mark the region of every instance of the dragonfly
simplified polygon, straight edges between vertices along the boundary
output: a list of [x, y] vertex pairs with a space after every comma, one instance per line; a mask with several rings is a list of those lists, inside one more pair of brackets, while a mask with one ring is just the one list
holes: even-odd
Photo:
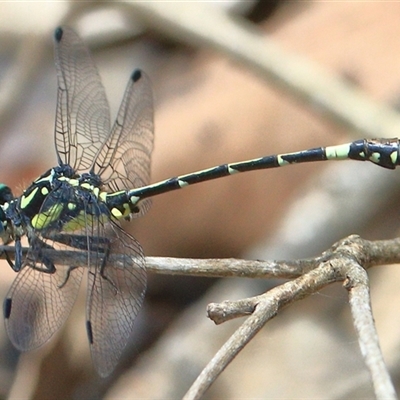
[[[151, 87], [148, 77], [142, 71], [136, 70], [131, 75], [115, 122], [111, 129], [109, 106], [101, 80], [87, 48], [76, 33], [66, 26], [55, 30], [55, 60], [58, 82], [58, 88], [54, 139], [58, 164], [40, 176], [18, 198], [14, 198], [9, 188], [1, 186], [3, 231], [0, 235], [5, 243], [15, 241], [15, 258], [13, 269], [18, 273], [6, 297], [3, 308], [7, 333], [14, 346], [21, 351], [34, 349], [47, 342], [66, 320], [77, 297], [84, 271], [88, 270], [86, 325], [93, 363], [100, 376], [106, 377], [113, 371], [131, 335], [135, 318], [142, 304], [146, 287], [146, 276], [143, 252], [139, 243], [121, 228], [113, 207], [109, 209], [101, 193], [143, 186], [150, 182], [150, 156], [153, 145], [153, 104]], [[46, 250], [73, 250], [77, 253], [87, 252], [80, 264], [66, 266], [47, 255]], [[149, 207], [149, 200], [128, 210], [133, 217], [143, 215]], [[26, 256], [22, 256], [21, 238], [26, 235], [30, 248]], [[116, 253], [123, 256], [117, 263], [111, 261]]]
[[[154, 136], [153, 115], [153, 98], [150, 80], [142, 70], [135, 70], [130, 78], [114, 124], [110, 127], [110, 112], [104, 88], [88, 49], [76, 33], [68, 27], [60, 27], [55, 30], [55, 60], [58, 82], [58, 90], [54, 139], [58, 164], [41, 175], [17, 198], [8, 186], [0, 183], [0, 238], [4, 244], [14, 243], [15, 257], [13, 263], [6, 253], [9, 264], [18, 273], [5, 299], [3, 309], [7, 334], [14, 346], [21, 351], [32, 350], [45, 344], [61, 327], [68, 317], [75, 302], [83, 275], [87, 271], [86, 329], [94, 367], [102, 378], [113, 372], [131, 336], [135, 319], [142, 305], [146, 288], [146, 272], [143, 251], [138, 241], [122, 229], [119, 221], [142, 216], [148, 211], [152, 196], [179, 189], [198, 183], [253, 170], [275, 168], [298, 163], [332, 160], [346, 160], [369, 161], [384, 168], [393, 169], [400, 164], [400, 141], [396, 139], [360, 139], [350, 143], [266, 156], [250, 160], [225, 164], [150, 184], [150, 167]], [[24, 254], [21, 240], [25, 236], [28, 241], [28, 252]], [[63, 253], [70, 255], [63, 261]]]

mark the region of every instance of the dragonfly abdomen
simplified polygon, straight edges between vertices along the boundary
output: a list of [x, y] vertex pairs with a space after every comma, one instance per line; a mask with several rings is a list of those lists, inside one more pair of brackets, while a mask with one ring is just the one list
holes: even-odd
[[99, 197], [106, 205], [112, 216], [117, 219], [128, 218], [132, 214], [138, 213], [139, 211], [137, 204], [132, 202], [129, 197], [127, 191], [121, 191], [117, 192], [111, 193], [104, 192], [100, 193]]

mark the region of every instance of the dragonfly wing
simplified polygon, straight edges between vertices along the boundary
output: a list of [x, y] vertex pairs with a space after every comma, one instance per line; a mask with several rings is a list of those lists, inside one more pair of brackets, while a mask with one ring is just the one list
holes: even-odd
[[[131, 334], [134, 320], [142, 304], [146, 285], [146, 276], [143, 252], [138, 242], [122, 230], [118, 224], [111, 222], [111, 215], [106, 205], [98, 200], [95, 195], [84, 189], [72, 187], [66, 182], [58, 189], [49, 194], [41, 209], [41, 215], [45, 218], [41, 222], [44, 226], [42, 234], [53, 241], [52, 246], [56, 244], [62, 249], [76, 252], [79, 258], [73, 256], [74, 266], [88, 267], [87, 319], [88, 335], [94, 364], [100, 375], [105, 376], [112, 372]], [[57, 252], [60, 257], [63, 253]], [[80, 257], [83, 253], [86, 257]]]
[[[46, 342], [64, 323], [70, 313], [78, 293], [83, 273], [83, 267], [87, 267], [87, 238], [81, 239], [82, 235], [77, 238], [70, 232], [63, 233], [64, 228], [79, 215], [79, 205], [81, 200], [72, 187], [65, 183], [58, 190], [54, 190], [47, 195], [36, 215], [32, 210], [31, 226], [28, 232], [29, 250], [23, 262], [23, 267], [15, 279], [7, 295], [4, 305], [4, 310], [7, 332], [13, 344], [20, 350], [28, 350], [38, 347]], [[63, 259], [63, 251], [76, 251], [76, 257], [72, 257], [74, 264], [69, 263]], [[71, 205], [76, 205], [75, 210], [70, 209]], [[82, 229], [77, 229], [77, 234], [81, 233]]]
[[132, 237], [125, 232], [116, 224], [107, 224], [102, 235], [109, 238], [108, 249], [101, 258], [97, 258], [96, 263], [91, 263], [88, 282], [87, 309], [87, 328], [93, 362], [100, 376], [106, 377], [113, 371], [132, 333], [134, 321], [142, 304], [146, 287], [146, 277], [144, 257], [140, 244]]
[[57, 28], [55, 35], [55, 60], [57, 72], [58, 84], [55, 136], [56, 150], [60, 164], [68, 164], [78, 172], [87, 171], [92, 164], [93, 160], [110, 132], [110, 126], [109, 107], [104, 88], [101, 82], [98, 72], [86, 46], [72, 29], [67, 27]]
[[4, 304], [5, 323], [8, 336], [15, 347], [22, 351], [34, 349], [46, 343], [63, 324], [69, 315], [77, 295], [83, 273], [83, 268], [76, 268], [71, 270], [65, 266], [54, 264], [55, 270], [51, 273], [43, 271], [49, 267], [49, 262], [43, 262], [31, 253], [27, 258], [26, 264], [16, 277], [6, 297]]
[[[135, 70], [129, 81], [115, 122], [108, 138], [94, 162], [93, 169], [96, 174], [100, 175], [107, 191], [115, 191], [140, 187], [150, 184], [150, 167], [154, 136], [153, 107], [153, 97], [150, 79], [143, 71]], [[149, 201], [143, 201], [141, 205], [141, 211], [137, 216], [144, 214], [150, 206]]]

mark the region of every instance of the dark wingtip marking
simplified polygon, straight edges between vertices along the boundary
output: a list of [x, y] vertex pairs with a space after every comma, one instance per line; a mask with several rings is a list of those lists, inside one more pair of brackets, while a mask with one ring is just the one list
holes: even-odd
[[131, 79], [132, 77], [133, 82], [137, 82], [141, 77], [142, 75], [142, 71], [140, 69], [136, 69], [132, 74]]
[[59, 42], [61, 41], [63, 34], [63, 29], [61, 27], [57, 27], [59, 28], [56, 28], [54, 35], [56, 41]]
[[10, 317], [12, 305], [12, 299], [10, 298], [6, 298], [4, 302], [3, 307], [4, 318], [7, 319]]
[[92, 330], [91, 323], [90, 321], [86, 321], [86, 326], [88, 338], [90, 344], [93, 344], [93, 334]]

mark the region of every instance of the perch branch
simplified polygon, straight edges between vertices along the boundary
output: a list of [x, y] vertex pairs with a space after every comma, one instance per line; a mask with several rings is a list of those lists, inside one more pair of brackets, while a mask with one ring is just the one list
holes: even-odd
[[[237, 301], [228, 301], [218, 304], [210, 304], [208, 308], [209, 317], [216, 323], [221, 323], [230, 319], [251, 314], [236, 332], [230, 337], [200, 374], [184, 397], [185, 400], [200, 398], [226, 367], [263, 326], [266, 322], [274, 317], [285, 306], [319, 291], [328, 284], [342, 280], [349, 293], [351, 310], [362, 354], [370, 373], [377, 398], [382, 399], [396, 399], [396, 394], [382, 355], [371, 309], [367, 275], [365, 269], [380, 263], [379, 256], [383, 255], [382, 250], [387, 249], [391, 254], [399, 244], [398, 240], [391, 241], [371, 242], [363, 240], [356, 235], [352, 235], [336, 244], [320, 257], [321, 263], [316, 268], [293, 280], [276, 287], [261, 295]], [[385, 260], [389, 257], [391, 255], [384, 255]]]
[[[227, 301], [217, 304], [212, 303], [208, 307], [208, 316], [217, 324], [242, 316], [249, 316], [246, 320], [221, 348], [201, 373], [185, 396], [185, 399], [199, 399], [225, 368], [264, 325], [284, 307], [294, 302], [316, 293], [324, 287], [335, 282], [344, 282], [344, 286], [349, 292], [350, 305], [362, 355], [371, 375], [377, 398], [394, 399], [396, 395], [381, 352], [372, 314], [366, 270], [374, 266], [400, 262], [400, 239], [370, 242], [355, 235], [351, 235], [335, 244], [318, 257], [294, 261], [254, 261], [230, 259], [208, 260], [179, 259], [151, 257], [146, 259], [149, 272], [164, 274], [221, 277], [274, 278], [294, 279], [277, 286], [263, 294], [249, 298], [236, 301]], [[42, 252], [56, 264], [64, 264], [72, 266], [86, 265], [88, 254], [81, 250], [64, 251], [44, 248]], [[13, 260], [14, 246], [0, 246], [1, 257]], [[110, 255], [112, 263], [121, 262], [122, 255]], [[28, 249], [24, 248], [22, 252], [27, 253]]]

